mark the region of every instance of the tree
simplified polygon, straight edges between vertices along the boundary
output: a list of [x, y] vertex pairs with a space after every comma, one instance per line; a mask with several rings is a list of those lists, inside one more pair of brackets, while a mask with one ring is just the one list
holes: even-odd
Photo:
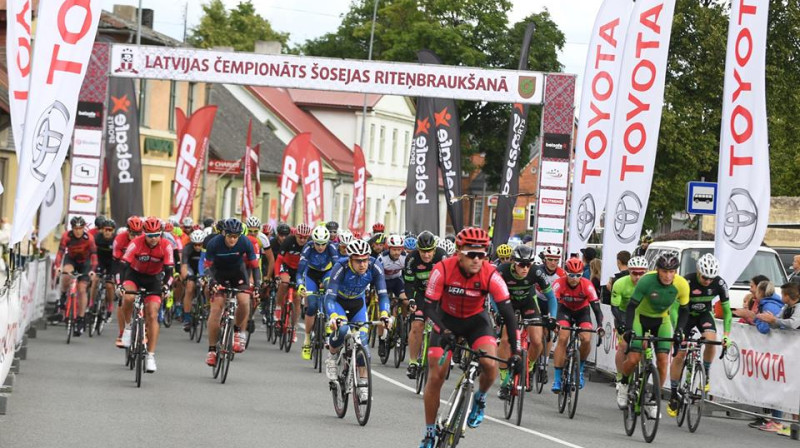
[[[533, 21], [537, 24], [529, 59], [530, 70], [561, 71], [563, 66], [558, 62], [557, 53], [565, 43], [564, 36], [546, 10], [532, 15], [509, 28], [507, 16], [512, 4], [507, 0], [383, 0], [379, 2], [372, 59], [389, 61], [416, 62], [419, 49], [430, 49], [442, 59], [443, 64], [493, 68], [516, 69], [526, 22]], [[479, 151], [486, 153], [486, 160], [501, 161], [504, 156], [511, 105], [462, 101], [458, 103], [462, 134], [462, 160], [466, 166], [469, 154]], [[368, 52], [374, 0], [354, 3], [345, 15], [337, 31], [306, 42], [302, 49], [303, 54], [343, 58], [366, 59]], [[526, 160], [528, 147], [538, 134], [541, 108], [530, 109], [528, 130], [523, 147], [522, 160]], [[499, 183], [501, 162], [484, 165], [483, 169], [493, 186]]]
[[191, 45], [199, 48], [224, 47], [231, 47], [237, 51], [248, 51], [252, 52], [256, 41], [278, 41], [286, 51], [289, 33], [281, 33], [274, 30], [268, 20], [256, 13], [255, 8], [250, 0], [240, 2], [231, 12], [227, 11], [221, 0], [212, 0], [202, 6], [204, 13], [198, 26], [192, 29], [188, 41]]

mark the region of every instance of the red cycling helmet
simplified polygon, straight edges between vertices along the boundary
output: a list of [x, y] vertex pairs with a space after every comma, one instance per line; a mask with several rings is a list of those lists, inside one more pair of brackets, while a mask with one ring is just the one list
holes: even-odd
[[307, 237], [310, 236], [312, 230], [311, 228], [308, 224], [302, 223], [296, 227], [296, 235], [303, 237]]
[[272, 229], [270, 225], [268, 224], [263, 224], [261, 229], [262, 233], [263, 233], [268, 236], [272, 233]]
[[127, 226], [130, 232], [138, 233], [143, 231], [143, 222], [141, 218], [137, 216], [130, 216], [127, 221]]
[[362, 233], [359, 231], [352, 231], [352, 235], [354, 239], [361, 239], [362, 237]]
[[170, 233], [172, 233], [174, 229], [174, 225], [172, 222], [168, 221], [164, 223], [164, 231]]
[[461, 230], [456, 237], [456, 244], [460, 247], [466, 247], [487, 248], [490, 243], [490, 239], [486, 231], [477, 227], [468, 227]]
[[146, 218], [144, 222], [143, 227], [145, 233], [160, 233], [162, 230], [162, 225], [161, 220], [153, 216], [151, 216]]
[[375, 234], [380, 233], [384, 233], [385, 229], [385, 227], [383, 223], [377, 222], [372, 226], [372, 233]]
[[574, 257], [568, 259], [565, 263], [565, 270], [569, 273], [577, 274], [578, 273], [583, 273], [584, 269], [584, 263], [580, 258]]

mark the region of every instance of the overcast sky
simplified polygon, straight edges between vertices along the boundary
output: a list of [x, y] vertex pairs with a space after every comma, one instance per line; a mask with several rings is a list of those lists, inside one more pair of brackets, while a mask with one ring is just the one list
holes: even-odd
[[[580, 89], [589, 38], [595, 17], [602, 0], [512, 0], [514, 7], [509, 16], [510, 23], [515, 23], [530, 14], [547, 8], [555, 22], [566, 36], [566, 44], [560, 56], [560, 60], [565, 67], [565, 72], [579, 74], [578, 90]], [[258, 13], [269, 20], [275, 29], [282, 32], [290, 32], [290, 43], [297, 44], [336, 30], [341, 20], [341, 15], [347, 11], [352, 0], [293, 0], [289, 2], [282, 0], [252, 0]], [[158, 31], [180, 40], [183, 36], [184, 24], [184, 11], [188, 8], [187, 21], [188, 28], [197, 25], [202, 14], [201, 4], [206, 1], [166, 0], [142, 0], [142, 8], [150, 8], [155, 10], [155, 19], [154, 28]], [[111, 11], [114, 4], [138, 5], [138, 0], [103, 0], [103, 9]], [[240, 0], [222, 0], [229, 9], [238, 4]], [[579, 104], [580, 91], [578, 93], [575, 106]]]

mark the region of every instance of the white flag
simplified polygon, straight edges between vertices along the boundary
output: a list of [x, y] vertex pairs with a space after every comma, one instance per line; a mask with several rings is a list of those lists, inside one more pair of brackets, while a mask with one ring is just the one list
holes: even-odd
[[61, 223], [64, 205], [63, 179], [59, 175], [57, 180], [52, 185], [48, 191], [41, 205], [41, 210], [39, 223], [38, 236], [39, 241], [44, 241], [44, 238], [48, 236]]
[[31, 64], [31, 0], [7, 0], [7, 47], [8, 87], [11, 125], [14, 140], [15, 150], [19, 159], [29, 88]]
[[605, 0], [596, 17], [587, 55], [583, 82], [579, 121], [577, 132], [575, 167], [570, 213], [568, 253], [575, 253], [585, 247], [600, 219], [607, 198], [609, 174], [609, 164], [612, 145], [612, 134], [616, 105], [619, 76], [628, 25], [634, 3], [630, 0]]
[[733, 284], [744, 270], [762, 243], [768, 223], [770, 204], [770, 182], [768, 136], [765, 91], [765, 61], [769, 0], [741, 0], [732, 2], [728, 37], [722, 113], [721, 141], [718, 176], [718, 208], [716, 216], [715, 252], [720, 261], [721, 275], [728, 284]]
[[75, 114], [79, 93], [95, 38], [101, 10], [101, 0], [42, 0], [39, 4], [39, 11], [36, 36], [36, 51], [32, 67], [29, 99], [19, 157], [20, 163], [11, 240], [12, 245], [19, 242], [30, 229], [37, 209], [44, 199], [50, 187], [60, 174], [70, 143], [75, 121]]
[[617, 272], [616, 255], [621, 250], [634, 250], [641, 233], [649, 199], [661, 120], [667, 59], [675, 4], [675, 0], [637, 0], [627, 33], [617, 97], [612, 138], [613, 145], [610, 164], [610, 174], [603, 239], [603, 276], [607, 278]]

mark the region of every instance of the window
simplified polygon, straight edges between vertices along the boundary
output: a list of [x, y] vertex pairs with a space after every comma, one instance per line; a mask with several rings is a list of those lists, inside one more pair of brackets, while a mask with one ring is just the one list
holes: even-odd
[[369, 142], [369, 157], [370, 161], [374, 162], [375, 160], [375, 125], [371, 123], [370, 127]]
[[168, 116], [168, 130], [175, 131], [175, 115], [174, 111], [176, 106], [177, 94], [176, 82], [174, 80], [170, 82], [170, 93], [169, 108], [167, 112]]
[[478, 227], [483, 227], [483, 220], [484, 198], [476, 198], [473, 203], [473, 208], [472, 225]]
[[376, 199], [375, 206], [375, 221], [377, 221], [380, 219], [382, 211], [381, 207], [382, 203], [381, 199]]
[[380, 126], [380, 135], [379, 150], [378, 163], [385, 163], [385, 146], [386, 134], [386, 130], [385, 126]]
[[349, 194], [343, 194], [342, 207], [342, 214], [339, 221], [340, 223], [340, 227], [344, 226], [346, 227], [349, 220], [351, 201]]
[[269, 193], [262, 193], [261, 198], [261, 219], [262, 223], [267, 223], [269, 220], [269, 203], [270, 197]]
[[392, 129], [392, 154], [391, 156], [393, 165], [398, 165], [398, 163], [400, 156], [398, 149], [398, 129]]
[[535, 203], [529, 203], [528, 206], [528, 227], [526, 227], [530, 230], [535, 228]]
[[404, 154], [404, 159], [403, 166], [407, 168], [410, 156], [411, 138], [411, 132], [409, 131], [405, 131], [405, 137], [404, 142], [405, 142], [403, 154]]
[[188, 85], [187, 104], [186, 113], [187, 117], [193, 113], [194, 103], [194, 89], [195, 83], [190, 82]]
[[139, 117], [140, 125], [147, 127], [149, 123], [148, 122], [147, 99], [149, 92], [149, 84], [146, 79], [141, 79], [140, 82], [139, 107]]
[[341, 200], [341, 194], [337, 192], [334, 197], [333, 208], [332, 212], [333, 220], [335, 220], [341, 223], [341, 219], [339, 217], [340, 212], [342, 207]]

